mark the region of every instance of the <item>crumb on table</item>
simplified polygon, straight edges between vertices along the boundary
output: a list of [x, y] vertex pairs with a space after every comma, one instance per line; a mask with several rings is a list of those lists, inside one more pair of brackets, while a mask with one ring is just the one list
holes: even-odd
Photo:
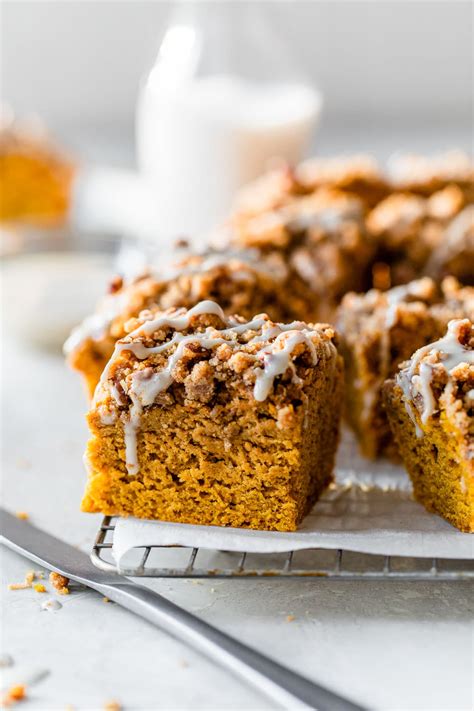
[[19, 590], [32, 588], [35, 577], [35, 572], [30, 570], [25, 574], [25, 578], [24, 582], [18, 583], [11, 583], [7, 586], [9, 590]]
[[7, 707], [13, 704], [26, 698], [26, 690], [24, 685], [21, 684], [12, 686], [1, 698], [1, 707]]
[[104, 711], [121, 711], [122, 707], [121, 706], [117, 701], [113, 700], [105, 703], [104, 707]]
[[39, 583], [38, 582], [35, 586], [34, 584], [34, 590], [38, 593], [45, 593], [47, 592], [46, 588], [43, 584]]
[[69, 594], [70, 591], [68, 586], [70, 581], [68, 578], [56, 572], [51, 572], [49, 576], [49, 580], [55, 589], [59, 594]]
[[16, 513], [16, 517], [21, 520], [27, 520], [29, 519], [29, 515], [27, 512], [23, 511], [19, 511]]

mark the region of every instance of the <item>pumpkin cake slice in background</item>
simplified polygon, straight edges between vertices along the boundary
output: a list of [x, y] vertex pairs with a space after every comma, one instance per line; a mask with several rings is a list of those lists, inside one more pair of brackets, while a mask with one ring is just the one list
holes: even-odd
[[[308, 300], [312, 314], [312, 320], [332, 320], [342, 296], [350, 290], [360, 291], [369, 287], [371, 282], [370, 274], [377, 241], [367, 233], [364, 220], [366, 207], [358, 196], [331, 188], [323, 187], [307, 195], [288, 195], [279, 205], [277, 200], [271, 208], [264, 207], [261, 212], [248, 210], [249, 197], [243, 205], [237, 201], [237, 207], [228, 224], [229, 239], [235, 248], [256, 248], [265, 253], [279, 252], [289, 268], [294, 292], [303, 294]], [[245, 194], [251, 193], [251, 186], [247, 186]]]
[[438, 514], [462, 531], [474, 533], [474, 330], [471, 320], [451, 320], [445, 335], [440, 339], [416, 351], [410, 360], [403, 364], [395, 379], [388, 380], [384, 388], [384, 397], [391, 427], [400, 452], [413, 484], [415, 497], [427, 510]]
[[63, 153], [51, 140], [42, 126], [13, 120], [0, 123], [0, 223], [31, 225], [39, 227], [55, 227], [63, 225], [67, 220], [72, 198], [72, 186], [76, 168], [70, 158]]
[[449, 320], [464, 317], [474, 318], [474, 288], [461, 286], [454, 278], [445, 278], [440, 289], [431, 278], [423, 278], [384, 292], [375, 289], [363, 294], [346, 294], [339, 309], [338, 328], [341, 338], [341, 351], [344, 357], [346, 375], [345, 398], [345, 411], [347, 420], [357, 436], [361, 453], [365, 456], [372, 459], [385, 455], [396, 459], [398, 455], [382, 402], [382, 388], [384, 380], [397, 374], [399, 364], [410, 357], [416, 349], [444, 335]]

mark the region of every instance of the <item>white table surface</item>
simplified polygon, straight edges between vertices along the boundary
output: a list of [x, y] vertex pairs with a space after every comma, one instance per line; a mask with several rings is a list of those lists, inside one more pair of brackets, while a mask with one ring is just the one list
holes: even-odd
[[[204, 619], [274, 657], [281, 662], [373, 709], [469, 709], [473, 707], [473, 586], [469, 583], [337, 582], [323, 579], [295, 580], [264, 579], [231, 581], [155, 581], [149, 585]], [[31, 590], [7, 591], [7, 584], [22, 580], [31, 563], [2, 548], [2, 619], [0, 627], [2, 650], [12, 656], [15, 663], [7, 674], [20, 676], [43, 668], [49, 675], [31, 689], [29, 699], [20, 705], [26, 709], [102, 709], [107, 701], [116, 700], [126, 709], [211, 709], [272, 708], [272, 704], [234, 678], [158, 630], [115, 605], [105, 603], [97, 593], [75, 588], [70, 595], [59, 598], [64, 607], [54, 613], [40, 609], [46, 597]], [[85, 477], [81, 459], [87, 432], [83, 416], [87, 405], [77, 375], [68, 371], [59, 353], [47, 352], [16, 341], [4, 333], [2, 367], [3, 380], [2, 437], [3, 445], [2, 486], [4, 505], [12, 511], [27, 511], [33, 523], [88, 551], [101, 517], [78, 512]]]

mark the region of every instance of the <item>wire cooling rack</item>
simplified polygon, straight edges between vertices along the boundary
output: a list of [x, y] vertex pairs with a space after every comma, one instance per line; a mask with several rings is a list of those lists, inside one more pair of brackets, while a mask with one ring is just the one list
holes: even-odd
[[196, 548], [177, 546], [151, 546], [136, 548], [126, 554], [120, 566], [115, 563], [111, 552], [116, 520], [112, 517], [104, 517], [94, 544], [90, 560], [101, 570], [117, 572], [129, 577], [184, 578], [238, 578], [251, 579], [267, 577], [312, 577], [324, 579], [353, 580], [389, 580], [454, 581], [474, 579], [474, 561], [466, 560], [429, 559], [361, 554], [342, 550], [311, 549], [280, 554], [254, 554], [239, 552], [212, 551]]

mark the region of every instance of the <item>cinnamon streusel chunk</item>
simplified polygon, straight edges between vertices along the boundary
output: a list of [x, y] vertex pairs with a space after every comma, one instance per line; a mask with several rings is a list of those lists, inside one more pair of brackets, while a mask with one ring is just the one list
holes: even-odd
[[474, 318], [474, 288], [461, 286], [454, 278], [445, 278], [440, 289], [432, 279], [426, 277], [384, 292], [375, 289], [363, 294], [348, 294], [343, 300], [339, 311], [338, 328], [341, 335], [341, 350], [344, 357], [346, 373], [345, 397], [346, 403], [346, 416], [358, 439], [362, 454], [370, 458], [386, 455], [397, 458], [397, 451], [383, 406], [381, 391], [385, 379], [395, 375], [401, 362], [409, 358], [416, 349], [442, 336], [449, 321], [456, 318]]
[[440, 339], [417, 350], [409, 360], [403, 364], [397, 376], [385, 384], [384, 394], [389, 420], [401, 454], [412, 481], [415, 497], [429, 511], [437, 513], [462, 531], [474, 532], [474, 329], [471, 320], [452, 320], [448, 325], [447, 333]]
[[275, 530], [294, 530], [331, 480], [337, 443], [342, 389], [342, 360], [337, 351], [335, 331], [329, 326], [295, 322], [285, 325], [272, 322], [267, 315], [256, 316], [249, 322], [240, 317], [227, 317], [215, 302], [204, 301], [192, 308], [142, 315], [135, 330], [116, 344], [114, 354], [103, 373], [88, 420], [92, 436], [86, 452], [89, 475], [82, 510], [178, 522]]

